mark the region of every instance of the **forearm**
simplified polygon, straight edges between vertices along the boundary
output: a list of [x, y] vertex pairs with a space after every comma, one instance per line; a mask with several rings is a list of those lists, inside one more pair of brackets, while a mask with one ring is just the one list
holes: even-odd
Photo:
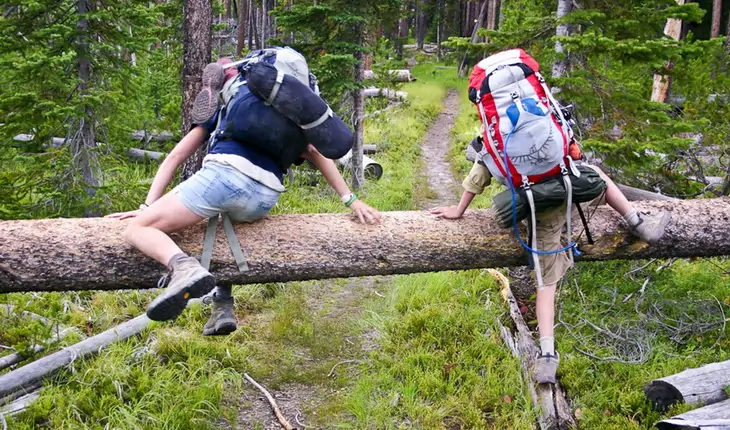
[[185, 161], [189, 157], [203, 144], [206, 139], [206, 131], [201, 127], [195, 127], [179, 142], [162, 162], [153, 180], [145, 200], [145, 205], [150, 205], [163, 196], [173, 179], [175, 172]]
[[316, 154], [311, 154], [310, 159], [317, 169], [321, 172], [325, 179], [331, 187], [340, 197], [351, 193], [348, 186], [338, 169], [333, 160], [326, 158], [317, 152]]
[[464, 191], [457, 207], [457, 210], [460, 216], [463, 215], [466, 210], [476, 195], [476, 194], [468, 191]]

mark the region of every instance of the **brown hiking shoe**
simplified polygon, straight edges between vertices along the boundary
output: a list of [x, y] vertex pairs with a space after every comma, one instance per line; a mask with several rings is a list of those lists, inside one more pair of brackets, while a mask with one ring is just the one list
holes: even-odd
[[237, 329], [237, 320], [234, 314], [234, 301], [233, 297], [225, 299], [218, 298], [215, 294], [212, 299], [211, 315], [203, 329], [203, 335], [209, 336], [212, 335], [226, 335], [231, 333]]
[[160, 281], [160, 285], [169, 279], [169, 284], [166, 290], [149, 305], [146, 311], [147, 316], [152, 320], [159, 321], [166, 321], [176, 318], [185, 308], [189, 299], [202, 297], [212, 290], [215, 285], [215, 279], [194, 257], [184, 257], [175, 262], [169, 275], [165, 275]]
[[551, 354], [542, 354], [538, 355], [535, 361], [533, 369], [533, 380], [539, 384], [546, 384], [548, 383], [553, 384], [557, 382], [556, 375], [559, 362], [559, 355], [556, 353], [555, 355]]
[[210, 63], [205, 68], [202, 74], [202, 89], [196, 97], [193, 103], [191, 115], [193, 124], [203, 124], [209, 121], [217, 111], [219, 94], [223, 86], [225, 77], [224, 70], [220, 64], [214, 63]]
[[665, 232], [665, 229], [671, 218], [671, 213], [667, 211], [662, 211], [655, 214], [639, 214], [639, 218], [640, 220], [638, 224], [630, 228], [631, 233], [650, 244], [654, 244], [659, 241]]

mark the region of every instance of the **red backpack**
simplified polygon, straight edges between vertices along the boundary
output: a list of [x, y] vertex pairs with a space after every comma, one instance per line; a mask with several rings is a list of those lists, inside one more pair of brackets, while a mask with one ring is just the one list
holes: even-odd
[[[573, 133], [559, 105], [554, 99], [539, 70], [539, 64], [522, 49], [512, 49], [489, 56], [475, 65], [469, 80], [469, 99], [476, 104], [482, 127], [483, 140], [486, 152], [481, 159], [495, 178], [511, 190], [514, 213], [516, 188], [523, 188], [530, 206], [532, 242], [530, 247], [521, 240], [517, 227], [516, 213], [513, 217], [515, 233], [522, 246], [532, 254], [550, 254], [569, 250], [576, 245], [570, 241], [572, 198], [570, 173], [577, 177], [581, 176], [570, 155], [570, 146], [573, 141]], [[567, 206], [566, 222], [568, 230], [569, 246], [558, 250], [542, 251], [537, 250], [535, 207], [531, 186], [561, 174], [565, 185]], [[543, 287], [539, 261], [535, 257], [534, 262], [539, 288]]]

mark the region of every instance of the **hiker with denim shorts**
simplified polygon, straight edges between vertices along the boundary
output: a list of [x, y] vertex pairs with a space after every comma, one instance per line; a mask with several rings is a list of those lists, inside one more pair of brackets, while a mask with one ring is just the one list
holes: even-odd
[[[283, 161], [253, 144], [227, 138], [222, 132], [228, 122], [236, 118], [227, 118], [225, 109], [219, 110], [219, 95], [225, 83], [236, 78], [237, 73], [226, 72], [222, 66], [231, 60], [224, 60], [207, 65], [202, 76], [203, 88], [195, 100], [192, 113], [194, 127], [174, 148], [162, 162], [155, 176], [145, 201], [138, 210], [107, 215], [112, 218], [131, 220], [124, 233], [125, 241], [153, 259], [167, 266], [170, 271], [167, 289], [148, 306], [147, 314], [151, 320], [161, 321], [175, 319], [185, 308], [189, 299], [203, 297], [216, 286], [214, 276], [194, 258], [184, 253], [168, 235], [225, 212], [234, 222], [253, 222], [267, 215], [285, 189], [282, 183], [284, 173], [294, 159], [289, 158]], [[382, 220], [379, 212], [358, 199], [349, 189], [333, 160], [324, 157], [315, 146], [306, 142], [296, 142], [295, 157], [307, 160], [319, 170], [333, 189], [362, 223], [378, 223]], [[236, 329], [236, 320], [233, 310], [232, 290], [230, 286], [218, 286], [212, 297], [212, 314], [204, 328], [203, 335], [228, 334]], [[169, 192], [165, 193], [178, 167], [208, 141], [214, 135], [213, 144], [199, 171]], [[262, 102], [256, 107], [276, 119], [278, 114], [264, 109], [274, 109]]]
[[[541, 353], [537, 358], [533, 371], [533, 379], [538, 383], [555, 383], [559, 357], [555, 349], [554, 332], [554, 306], [556, 286], [572, 266], [572, 262], [567, 253], [568, 251], [537, 255], [542, 269], [543, 288], [538, 288], [536, 298], [536, 310], [540, 340]], [[650, 244], [656, 243], [664, 234], [665, 228], [670, 219], [670, 214], [665, 211], [654, 214], [640, 214], [626, 198], [612, 180], [596, 167], [584, 163], [581, 165], [595, 170], [606, 183], [606, 191], [599, 197], [582, 205], [589, 207], [607, 204], [619, 213], [627, 222], [631, 233]], [[491, 172], [478, 158], [462, 184], [464, 191], [458, 205], [454, 206], [433, 208], [430, 212], [440, 218], [451, 219], [460, 219], [475, 196], [482, 193], [492, 180]], [[566, 226], [566, 206], [564, 205], [536, 214], [537, 229], [536, 234], [538, 249], [546, 251], [560, 250], [563, 246], [561, 237]]]

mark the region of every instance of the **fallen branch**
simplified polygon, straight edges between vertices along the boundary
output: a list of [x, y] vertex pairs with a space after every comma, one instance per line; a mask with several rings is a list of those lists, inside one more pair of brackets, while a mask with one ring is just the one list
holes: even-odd
[[336, 363], [328, 374], [329, 375], [326, 376], [331, 377], [335, 376], [335, 370], [338, 366], [346, 364], [355, 363], [361, 363], [361, 360], [351, 359], [350, 360], [346, 360]]
[[500, 331], [508, 347], [521, 362], [523, 377], [527, 384], [535, 409], [539, 411], [538, 421], [542, 430], [556, 430], [578, 427], [572, 413], [570, 407], [559, 384], [535, 384], [532, 379], [531, 370], [539, 353], [539, 349], [536, 344], [529, 329], [525, 323], [516, 300], [511, 291], [508, 279], [499, 271], [491, 269], [485, 271], [495, 278], [502, 287], [501, 292], [503, 298], [508, 305], [510, 315], [517, 331], [514, 335], [505, 327], [501, 326]]
[[150, 321], [146, 315], [142, 315], [118, 326], [47, 356], [0, 376], [0, 399], [14, 392], [27, 387], [39, 380], [74, 362], [78, 358], [82, 358], [91, 354], [97, 353], [104, 347], [114, 342], [122, 340], [137, 334], [146, 328]]
[[244, 373], [244, 377], [260, 391], [262, 392], [268, 401], [277, 419], [282, 427], [286, 430], [296, 430], [286, 419], [283, 415], [278, 405], [273, 397], [264, 387], [259, 384], [252, 378], [246, 373]]
[[162, 152], [150, 151], [137, 148], [130, 148], [128, 151], [128, 156], [132, 159], [136, 161], [142, 161], [142, 162], [151, 160], [156, 161], [162, 161], [166, 155], [166, 154]]
[[[399, 82], [409, 82], [414, 81], [417, 79], [410, 75], [410, 70], [406, 69], [400, 69], [398, 70], [389, 70], [385, 72], [388, 78], [394, 81]], [[363, 79], [368, 80], [375, 79], [380, 76], [371, 70], [365, 70], [363, 73]]]
[[[14, 365], [30, 357], [15, 351], [14, 353], [0, 357], [0, 371]], [[66, 328], [53, 336], [53, 337], [45, 342], [47, 344], [52, 344], [61, 340], [70, 333], [78, 331], [76, 328]], [[32, 353], [34, 355], [45, 350], [45, 346], [41, 344], [36, 344], [31, 347]]]
[[40, 395], [39, 390], [34, 391], [21, 397], [9, 404], [0, 408], [0, 417], [4, 420], [4, 415], [11, 416], [20, 413], [38, 399]]

